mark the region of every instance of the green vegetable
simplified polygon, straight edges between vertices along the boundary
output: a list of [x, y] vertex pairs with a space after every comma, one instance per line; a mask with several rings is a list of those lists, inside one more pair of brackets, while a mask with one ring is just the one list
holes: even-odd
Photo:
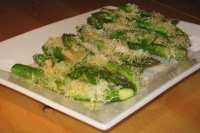
[[176, 60], [180, 61], [188, 59], [187, 58], [187, 51], [188, 50], [184, 49], [175, 48], [170, 51], [173, 51], [171, 52], [175, 54], [173, 56]]
[[176, 28], [176, 36], [169, 38], [170, 42], [171, 43], [173, 43], [171, 44], [177, 48], [184, 49], [185, 49], [185, 50], [191, 46], [191, 43], [189, 37], [185, 32], [178, 28]]
[[87, 20], [87, 24], [84, 24], [77, 29], [77, 34], [72, 34], [66, 33], [61, 36], [49, 38], [47, 42], [42, 47], [43, 53], [37, 54], [33, 56], [34, 62], [38, 64], [36, 68], [28, 65], [16, 64], [12, 66], [11, 71], [13, 75], [40, 87], [46, 88], [50, 90], [75, 100], [93, 102], [99, 102], [106, 103], [123, 101], [134, 96], [143, 85], [142, 73], [146, 68], [164, 62], [159, 62], [160, 57], [165, 60], [173, 59], [180, 61], [187, 59], [187, 50], [190, 45], [190, 41], [187, 34], [176, 26], [177, 22], [173, 20], [170, 20], [158, 13], [152, 12], [147, 12], [140, 9], [136, 5], [128, 3], [119, 7], [118, 9], [108, 9], [104, 8], [92, 14]]
[[48, 46], [47, 48], [44, 44], [42, 47], [42, 50], [45, 55], [49, 55], [48, 52]]
[[[134, 96], [135, 94], [135, 92], [131, 89], [127, 88], [123, 88], [121, 89], [110, 89], [106, 91], [104, 95], [103, 102], [106, 102], [104, 103], [116, 102], [123, 101], [128, 99]], [[70, 94], [69, 94], [71, 98], [75, 99], [73, 100], [86, 101], [101, 102], [102, 102], [100, 99], [92, 99], [89, 94], [89, 92], [82, 93], [80, 92], [81, 93], [75, 92], [77, 93], [70, 92]]]
[[112, 11], [112, 10], [107, 9], [103, 9], [100, 11], [92, 14], [92, 16], [105, 23], [113, 22], [117, 19], [117, 15], [115, 15]]
[[156, 65], [160, 63], [161, 62], [156, 59], [152, 57], [147, 56], [139, 57], [136, 56], [135, 58], [123, 57], [125, 58], [122, 57], [121, 59], [124, 64], [138, 67], [148, 67]]
[[155, 23], [151, 22], [151, 20], [145, 19], [137, 19], [135, 22], [136, 26], [143, 29], [146, 29], [147, 31], [154, 32], [166, 37], [172, 36], [172, 31], [169, 30], [169, 28], [171, 28], [175, 25], [170, 25], [166, 23], [162, 22], [153, 24]]
[[124, 76], [119, 73], [115, 72], [111, 72], [107, 70], [103, 70], [105, 71], [100, 71], [100, 78], [101, 78], [109, 82], [113, 83], [118, 86], [129, 88], [133, 89], [135, 91], [137, 90], [136, 86]]
[[164, 36], [170, 36], [170, 34], [166, 28], [164, 26], [160, 25], [157, 24], [157, 25], [150, 22], [150, 21], [143, 19], [137, 19], [136, 22], [136, 26], [140, 28], [146, 29], [148, 31], [152, 31]]
[[130, 13], [137, 9], [138, 8], [134, 5], [129, 3], [122, 5], [118, 8], [121, 10], [127, 13]]
[[78, 42], [75, 35], [73, 34], [63, 34], [62, 36], [62, 40], [65, 47], [70, 48], [73, 46], [77, 45], [78, 43]]
[[86, 81], [92, 84], [96, 84], [97, 82], [97, 78], [99, 74], [99, 72], [98, 68], [94, 66], [84, 65], [79, 65], [75, 67], [73, 71], [69, 74], [69, 77], [73, 79], [79, 79], [85, 81]]
[[134, 73], [134, 71], [129, 67], [124, 65], [120, 65], [116, 63], [109, 62], [106, 66], [105, 66], [107, 70], [111, 72], [113, 75], [110, 79], [117, 84], [118, 81], [124, 88], [131, 88], [135, 91], [136, 91], [138, 87], [139, 89], [139, 80], [135, 77], [137, 77], [136, 73]]
[[93, 17], [89, 17], [87, 20], [87, 23], [93, 26], [97, 29], [102, 29], [103, 27], [103, 21], [96, 19], [98, 18]]
[[33, 56], [34, 61], [39, 65], [42, 66], [45, 62], [48, 58], [49, 59], [50, 58], [43, 54], [37, 54]]
[[64, 56], [62, 52], [63, 48], [60, 46], [56, 46], [55, 44], [55, 46], [51, 44], [50, 46], [47, 42], [46, 44], [42, 46], [42, 49], [45, 55], [49, 57], [54, 63], [59, 62], [63, 60], [64, 60]]
[[[69, 97], [75, 100], [81, 101], [90, 102], [92, 101], [91, 97], [86, 94], [84, 94], [80, 92], [81, 93], [71, 94], [73, 93], [68, 94], [71, 96]], [[93, 102], [100, 102], [98, 101], [93, 99]]]
[[106, 96], [105, 98], [107, 102], [114, 102], [123, 101], [128, 99], [134, 96], [135, 92], [131, 89], [125, 88], [121, 88], [123, 89], [112, 89], [107, 91]]
[[114, 64], [109, 63], [106, 67], [107, 68], [102, 69], [96, 66], [88, 65], [84, 65], [76, 66], [74, 70], [69, 74], [69, 77], [72, 79], [79, 79], [88, 82], [92, 84], [97, 84], [97, 80], [99, 79], [103, 79], [110, 82], [114, 83], [115, 85], [119, 85], [125, 88], [130, 88], [136, 91], [138, 86], [136, 86], [134, 82], [139, 82], [135, 80], [132, 74], [134, 74], [132, 71], [127, 68], [123, 67], [122, 66], [123, 69], [119, 68], [122, 69], [118, 71], [117, 69], [120, 69], [117, 67], [121, 67]]
[[18, 76], [24, 78], [22, 79], [26, 79], [33, 80], [33, 81], [42, 79], [44, 77], [44, 73], [42, 69], [32, 67], [27, 65], [20, 64], [16, 64], [12, 66], [11, 71], [12, 73]]
[[98, 50], [102, 50], [105, 46], [104, 42], [101, 40], [94, 40], [92, 43], [95, 45]]
[[101, 29], [103, 28], [103, 24], [106, 23], [108, 23], [116, 21], [116, 19], [119, 17], [115, 14], [113, 14], [113, 12], [111, 10], [107, 9], [103, 9], [100, 11], [92, 14], [92, 16], [87, 19], [87, 22], [88, 24], [93, 26], [97, 29]]
[[136, 44], [129, 42], [128, 43], [128, 47], [131, 49], [143, 49], [145, 51], [149, 52], [151, 54], [163, 57], [169, 59], [171, 57], [170, 52], [170, 48], [165, 47], [165, 46], [153, 44], [148, 44], [144, 43]]
[[125, 31], [118, 30], [116, 31], [115, 31], [110, 34], [110, 38], [113, 39], [115, 39], [126, 40], [127, 36], [126, 34], [128, 33]]
[[64, 60], [64, 55], [62, 53], [62, 48], [58, 47], [54, 47], [53, 49], [52, 47], [52, 55], [51, 55], [54, 62], [59, 62], [63, 60]]
[[166, 59], [170, 59], [174, 58], [178, 60], [182, 60], [187, 57], [187, 53], [186, 50], [177, 48], [173, 47], [175, 48], [164, 47], [166, 46], [155, 44], [145, 44], [147, 43], [136, 44], [129, 42], [128, 43], [128, 47], [131, 49], [143, 49], [145, 51], [149, 52], [150, 54], [162, 57]]

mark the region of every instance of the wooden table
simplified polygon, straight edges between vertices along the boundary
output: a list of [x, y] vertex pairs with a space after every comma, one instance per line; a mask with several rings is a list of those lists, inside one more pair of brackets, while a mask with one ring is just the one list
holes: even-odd
[[[149, 0], [138, 0], [134, 1], [124, 0], [89, 0], [85, 1], [77, 0], [69, 1], [71, 0], [22, 0], [20, 1], [9, 0], [5, 1], [0, 1], [0, 39], [1, 41], [17, 35], [56, 21], [107, 5], [118, 5], [129, 2], [134, 2], [144, 9], [152, 11], [153, 10], [158, 11], [169, 17], [173, 17], [200, 24], [200, 2], [197, 0]], [[107, 132], [116, 133], [162, 133], [200, 133], [200, 70], [173, 87], [150, 103], [135, 113]], [[68, 116], [44, 105], [30, 98], [1, 85], [0, 87], [0, 133], [75, 133], [79, 132], [94, 133], [103, 132]]]

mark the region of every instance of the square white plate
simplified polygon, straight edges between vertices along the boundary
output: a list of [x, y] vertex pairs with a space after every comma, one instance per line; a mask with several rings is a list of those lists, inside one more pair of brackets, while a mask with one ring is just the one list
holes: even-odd
[[168, 69], [163, 70], [165, 71], [159, 72], [164, 66], [153, 68], [151, 68], [144, 73], [148, 76], [157, 75], [155, 79], [156, 83], [152, 81], [147, 87], [147, 88], [140, 91], [137, 96], [131, 99], [124, 102], [108, 104], [104, 105], [97, 110], [96, 111], [88, 109], [87, 107], [79, 102], [74, 101], [70, 101], [66, 99], [59, 95], [45, 89], [40, 89], [34, 88], [22, 82], [12, 79], [10, 75], [10, 69], [13, 64], [18, 63], [29, 64], [33, 64], [32, 55], [41, 52], [41, 47], [48, 38], [54, 36], [60, 36], [64, 33], [74, 33], [76, 26], [81, 24], [86, 23], [86, 19], [93, 11], [86, 13], [70, 18], [59, 21], [40, 28], [20, 35], [4, 41], [0, 43], [0, 84], [4, 85], [16, 91], [20, 92], [53, 108], [73, 117], [91, 125], [97, 128], [102, 130], [106, 130], [110, 128], [146, 104], [169, 88], [200, 68], [200, 56], [199, 52], [200, 48], [199, 42], [200, 44], [200, 26], [193, 24], [181, 21], [178, 26], [182, 28], [186, 32], [189, 34], [192, 42], [192, 46], [189, 51], [190, 60], [180, 65], [180, 64], [173, 65]]

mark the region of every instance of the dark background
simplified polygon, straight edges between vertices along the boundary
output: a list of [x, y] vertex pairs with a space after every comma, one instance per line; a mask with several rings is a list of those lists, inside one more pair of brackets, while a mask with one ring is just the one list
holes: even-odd
[[[69, 17], [98, 8], [108, 5], [118, 5], [129, 2], [138, 4], [142, 8], [146, 10], [153, 11], [158, 11], [162, 13], [168, 17], [177, 18], [188, 21], [200, 24], [200, 0], [1, 0], [0, 3], [0, 41], [30, 30], [50, 23], [55, 21]], [[8, 30], [7, 26], [8, 27], [13, 30]]]

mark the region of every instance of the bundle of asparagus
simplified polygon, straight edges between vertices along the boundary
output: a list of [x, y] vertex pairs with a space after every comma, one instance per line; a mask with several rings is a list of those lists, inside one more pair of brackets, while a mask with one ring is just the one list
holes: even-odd
[[187, 59], [187, 48], [191, 45], [187, 34], [177, 27], [175, 21], [170, 20], [158, 13], [152, 12], [152, 13], [139, 9], [135, 4], [125, 4], [116, 9], [108, 9], [104, 8], [99, 11], [92, 14], [87, 20], [87, 24], [82, 25], [77, 28], [77, 34], [72, 34], [66, 33], [59, 37], [50, 38], [42, 47], [43, 53], [40, 53], [33, 56], [34, 61], [37, 65], [37, 68], [29, 65], [15, 64], [11, 69], [12, 73], [26, 81], [30, 81], [32, 84], [52, 90], [74, 100], [107, 103], [111, 102], [122, 101], [134, 96], [141, 87], [141, 73], [147, 68], [162, 63], [161, 60], [175, 60], [178, 62]]

